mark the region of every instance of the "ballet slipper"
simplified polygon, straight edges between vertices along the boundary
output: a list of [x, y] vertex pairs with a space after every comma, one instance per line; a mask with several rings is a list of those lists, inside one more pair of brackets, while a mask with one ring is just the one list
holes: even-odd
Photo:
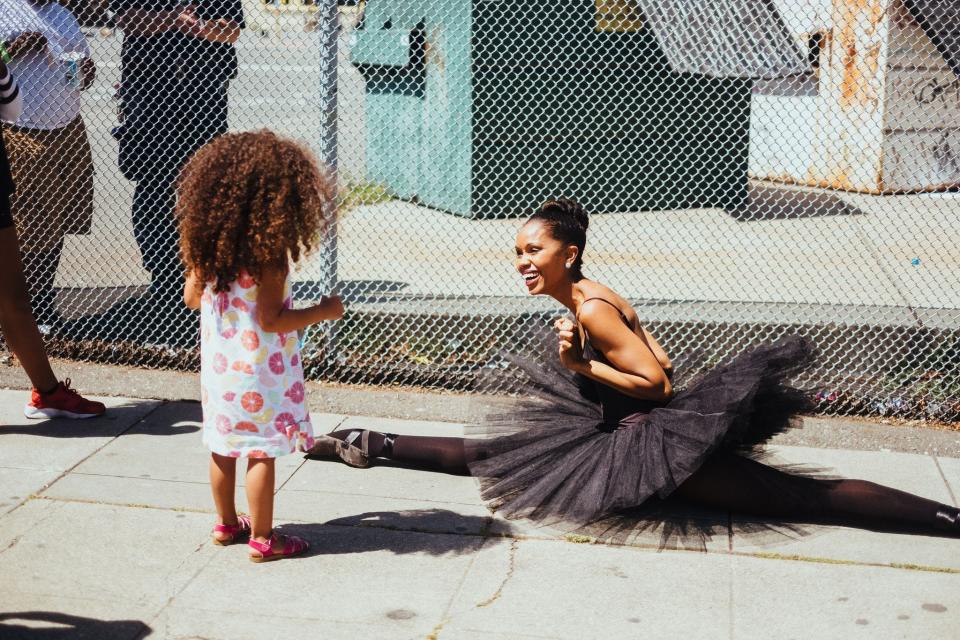
[[[369, 430], [355, 430], [350, 432], [344, 441], [330, 436], [324, 435], [315, 438], [315, 444], [307, 453], [308, 455], [326, 458], [333, 458], [338, 457], [347, 464], [356, 468], [366, 468], [370, 466], [369, 447]], [[354, 444], [359, 437], [362, 446], [358, 447]]]

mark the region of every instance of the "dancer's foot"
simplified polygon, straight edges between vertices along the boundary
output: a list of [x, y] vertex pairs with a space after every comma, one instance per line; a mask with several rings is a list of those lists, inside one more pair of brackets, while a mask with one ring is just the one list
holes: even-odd
[[936, 522], [935, 527], [940, 530], [952, 533], [957, 536], [960, 536], [960, 509], [945, 505], [937, 511], [935, 515]]
[[348, 465], [358, 468], [366, 468], [370, 466], [372, 460], [378, 457], [391, 455], [395, 434], [382, 434], [378, 432], [366, 430], [346, 430], [315, 438], [315, 445], [306, 453], [313, 456], [327, 458], [339, 458]]

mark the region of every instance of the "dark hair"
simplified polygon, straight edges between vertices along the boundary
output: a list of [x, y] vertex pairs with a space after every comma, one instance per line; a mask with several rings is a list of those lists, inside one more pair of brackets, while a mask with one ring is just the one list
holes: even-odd
[[544, 222], [553, 237], [563, 243], [576, 246], [578, 250], [577, 256], [571, 268], [573, 279], [578, 280], [582, 278], [582, 261], [586, 240], [586, 232], [589, 225], [588, 214], [580, 204], [573, 200], [566, 198], [549, 199], [541, 205], [538, 211], [531, 215], [527, 222], [536, 221]]
[[200, 282], [214, 282], [214, 291], [223, 292], [244, 270], [258, 282], [266, 268], [286, 269], [289, 261], [297, 261], [301, 255], [314, 247], [333, 214], [336, 194], [334, 182], [305, 146], [267, 130], [222, 134], [195, 153], [181, 172], [177, 212], [179, 220], [181, 256], [188, 269], [195, 273]]

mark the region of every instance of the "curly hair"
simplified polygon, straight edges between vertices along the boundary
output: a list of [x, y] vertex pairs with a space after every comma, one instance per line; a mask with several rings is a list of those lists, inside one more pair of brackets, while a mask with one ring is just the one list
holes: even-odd
[[267, 130], [224, 134], [195, 152], [180, 174], [177, 208], [182, 261], [200, 282], [212, 282], [216, 292], [224, 292], [245, 271], [258, 282], [265, 268], [284, 269], [314, 247], [320, 234], [331, 221], [335, 206], [336, 187], [309, 150], [294, 141], [282, 138]]

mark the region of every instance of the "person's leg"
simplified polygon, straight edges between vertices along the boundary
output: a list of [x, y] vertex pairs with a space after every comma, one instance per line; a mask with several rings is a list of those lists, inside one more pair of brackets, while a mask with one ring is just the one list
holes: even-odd
[[246, 483], [246, 492], [252, 519], [252, 527], [251, 538], [265, 543], [270, 537], [273, 530], [273, 509], [275, 478], [275, 458], [249, 458], [247, 462]]
[[740, 456], [719, 453], [707, 460], [701, 468], [675, 490], [673, 496], [707, 506], [748, 514], [806, 520], [836, 520], [855, 525], [895, 529], [907, 527], [951, 531], [960, 536], [959, 512], [956, 508], [872, 482], [852, 479], [818, 479], [792, 475]]
[[10, 199], [12, 215], [16, 222], [18, 239], [21, 249], [21, 262], [35, 320], [38, 325], [51, 324], [54, 318], [53, 282], [60, 258], [67, 221], [73, 217], [71, 201], [79, 187], [64, 170], [73, 154], [70, 127], [50, 130], [35, 130], [12, 127], [4, 127], [4, 138], [9, 153], [10, 167], [16, 186], [16, 192]]
[[[434, 470], [459, 475], [469, 475], [468, 465], [471, 455], [465, 445], [466, 439], [457, 437], [441, 437], [394, 435], [370, 431], [368, 442], [368, 455], [371, 459], [381, 457], [430, 470]], [[329, 435], [340, 440], [346, 440], [355, 446], [359, 446], [359, 438], [353, 437], [351, 443], [351, 434], [363, 431], [349, 429], [334, 432]]]
[[253, 552], [249, 555], [254, 562], [303, 553], [309, 549], [309, 544], [304, 540], [295, 536], [275, 534], [273, 530], [273, 518], [275, 475], [275, 458], [249, 458], [246, 479], [246, 491], [252, 519], [252, 527], [249, 544]]
[[0, 230], [0, 271], [3, 275], [0, 279], [0, 326], [9, 347], [17, 357], [27, 374], [34, 388], [43, 393], [50, 393], [58, 387], [58, 381], [50, 365], [41, 336], [32, 313], [29, 296], [20, 258], [20, 251], [15, 228], [11, 226]]
[[30, 185], [34, 195], [26, 199], [34, 213], [36, 223], [25, 225], [19, 236], [23, 248], [22, 259], [36, 321], [39, 326], [56, 324], [60, 318], [55, 306], [54, 282], [61, 259], [65, 234], [86, 234], [90, 232], [93, 216], [93, 186], [94, 170], [91, 150], [82, 119], [78, 118], [62, 128], [47, 131], [37, 139], [43, 141], [42, 152], [34, 158], [35, 163], [30, 172], [41, 177], [22, 179], [17, 184], [19, 201], [24, 185]]
[[38, 325], [49, 325], [54, 323], [57, 319], [55, 304], [54, 282], [62, 253], [64, 239], [60, 238], [53, 247], [45, 251], [22, 252], [22, 262], [34, 316]]
[[69, 379], [59, 382], [53, 372], [40, 334], [31, 310], [29, 298], [20, 260], [20, 252], [15, 228], [11, 225], [0, 229], [0, 273], [4, 274], [0, 279], [0, 326], [9, 348], [17, 357], [33, 385], [30, 402], [24, 408], [25, 415], [30, 418], [64, 417], [69, 418], [87, 418], [103, 414], [105, 410], [103, 403], [88, 400], [71, 388]]
[[[218, 523], [224, 525], [235, 526], [239, 525], [235, 502], [236, 464], [238, 459], [211, 453], [209, 472], [211, 488], [218, 517]], [[230, 534], [216, 530], [213, 537], [222, 542], [232, 538]]]
[[178, 236], [174, 219], [175, 191], [174, 186], [175, 176], [164, 173], [141, 180], [136, 185], [132, 210], [132, 219], [135, 238], [140, 248], [144, 268], [151, 273], [151, 292], [173, 305], [182, 288], [182, 271], [178, 251]]

